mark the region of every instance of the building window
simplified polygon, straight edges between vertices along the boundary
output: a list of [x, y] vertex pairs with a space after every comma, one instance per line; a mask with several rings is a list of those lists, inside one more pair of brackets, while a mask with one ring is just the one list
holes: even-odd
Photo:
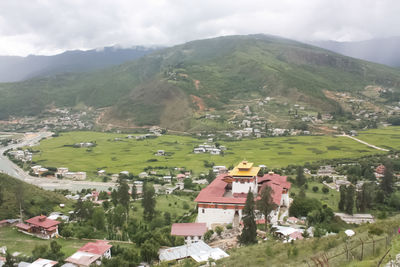
[[202, 213], [205, 213], [205, 209], [202, 209]]

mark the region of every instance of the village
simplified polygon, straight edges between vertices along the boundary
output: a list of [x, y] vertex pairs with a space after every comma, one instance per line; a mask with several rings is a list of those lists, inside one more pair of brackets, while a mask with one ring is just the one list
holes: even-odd
[[[291, 191], [294, 182], [297, 188], [299, 182], [291, 179], [280, 170], [279, 174], [269, 170], [266, 165], [255, 166], [252, 162], [244, 160], [231, 169], [224, 166], [214, 166], [212, 172], [215, 178], [208, 180], [200, 177], [196, 178], [187, 173], [173, 177], [163, 177], [167, 187], [154, 184], [155, 195], [176, 195], [187, 194], [196, 196], [194, 200], [196, 206], [194, 216], [192, 221], [181, 223], [176, 222], [171, 224], [169, 235], [182, 238], [183, 244], [172, 247], [160, 247], [157, 256], [159, 262], [169, 262], [180, 261], [188, 258], [200, 263], [229, 257], [228, 250], [240, 246], [240, 239], [244, 228], [244, 212], [249, 193], [254, 197], [255, 209], [254, 220], [257, 226], [257, 237], [261, 240], [270, 238], [267, 234], [269, 228], [275, 239], [285, 243], [311, 238], [321, 235], [312, 223], [310, 216], [292, 216], [292, 203], [298, 201], [295, 193]], [[363, 192], [364, 186], [372, 180], [381, 181], [385, 175], [385, 165], [370, 166], [370, 180], [355, 181], [350, 170], [360, 167], [359, 163], [347, 162], [333, 165], [310, 166], [301, 170], [300, 176], [306, 176], [315, 181], [320, 181], [322, 194], [327, 194], [332, 190], [341, 193], [343, 188], [354, 188], [356, 192]], [[0, 227], [14, 227], [21, 233], [43, 239], [53, 239], [64, 238], [57, 227], [61, 224], [77, 224], [75, 211], [71, 210], [64, 212], [53, 212], [47, 215], [38, 215], [27, 220], [14, 219], [0, 220]], [[81, 266], [89, 266], [94, 263], [99, 264], [106, 259], [112, 259], [112, 239], [99, 239], [87, 243], [72, 255], [64, 259], [64, 267]], [[118, 191], [99, 192], [95, 190], [75, 193], [69, 192], [64, 193], [68, 199], [82, 203], [89, 202], [93, 205], [107, 207], [104, 203], [114, 201], [113, 193]], [[331, 214], [347, 224], [357, 224], [374, 223], [375, 219], [373, 215], [366, 213], [355, 214], [344, 211]], [[146, 180], [148, 173], [144, 172], [138, 175], [142, 179], [132, 181], [132, 188], [129, 193], [134, 201], [146, 198]], [[21, 266], [52, 266], [58, 263], [54, 260], [41, 258], [31, 263], [23, 262]], [[271, 205], [267, 213], [257, 204], [262, 200], [266, 191]], [[80, 179], [69, 175], [68, 168], [57, 168], [56, 176], [62, 176], [73, 179]], [[129, 173], [122, 171], [115, 178], [121, 187]], [[40, 175], [48, 171], [39, 166], [34, 166], [32, 170], [35, 174]], [[199, 193], [187, 187], [195, 183], [202, 185]], [[325, 232], [326, 235], [337, 234], [333, 232]], [[105, 171], [99, 171], [99, 175], [105, 175]], [[395, 176], [398, 181], [400, 176], [397, 172]], [[60, 208], [64, 209], [64, 204], [60, 202]], [[142, 261], [141, 265], [146, 266], [148, 263]], [[5, 258], [0, 258], [0, 262], [5, 262]], [[312, 191], [317, 192], [314, 185]], [[396, 153], [392, 158], [398, 158]], [[286, 169], [286, 174], [291, 171]], [[3, 248], [4, 254], [7, 248]]]

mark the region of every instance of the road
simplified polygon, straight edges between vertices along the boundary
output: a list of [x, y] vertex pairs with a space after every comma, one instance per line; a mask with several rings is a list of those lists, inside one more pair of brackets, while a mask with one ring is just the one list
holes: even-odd
[[13, 144], [6, 147], [0, 147], [0, 171], [23, 181], [40, 187], [47, 190], [62, 189], [67, 189], [73, 191], [71, 192], [79, 191], [83, 189], [92, 188], [100, 191], [103, 190], [108, 190], [108, 188], [115, 188], [117, 184], [113, 183], [106, 183], [86, 181], [73, 181], [65, 179], [60, 180], [55, 178], [40, 178], [31, 176], [25, 172], [18, 166], [12, 162], [5, 156], [3, 156], [4, 151], [15, 148], [26, 146], [32, 146], [38, 143], [42, 138], [47, 138], [53, 134], [50, 132], [40, 132], [33, 134], [25, 135], [25, 140], [17, 144]]
[[352, 136], [345, 134], [342, 135], [338, 135], [336, 136], [341, 136], [349, 138], [354, 140], [358, 142], [368, 146], [375, 149], [382, 151], [388, 152], [390, 150], [382, 148], [368, 143]]

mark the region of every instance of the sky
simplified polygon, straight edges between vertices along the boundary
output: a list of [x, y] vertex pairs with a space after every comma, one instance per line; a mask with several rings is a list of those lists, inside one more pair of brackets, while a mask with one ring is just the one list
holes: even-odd
[[155, 46], [168, 46], [194, 40], [226, 35], [262, 33], [275, 35], [303, 41], [329, 40], [342, 41], [357, 41], [395, 36], [400, 36], [400, 1], [394, 0], [236, 0], [92, 0], [1, 0], [0, 5], [0, 55], [14, 55], [25, 56], [30, 54], [49, 55], [60, 53], [66, 50], [80, 49], [84, 50], [113, 45], [128, 47], [136, 45]]

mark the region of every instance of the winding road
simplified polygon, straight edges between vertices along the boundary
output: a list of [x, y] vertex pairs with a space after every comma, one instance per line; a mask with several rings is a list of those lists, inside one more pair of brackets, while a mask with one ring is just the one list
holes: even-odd
[[25, 135], [25, 139], [19, 143], [0, 148], [0, 172], [5, 173], [11, 176], [23, 181], [40, 187], [47, 190], [62, 189], [67, 189], [73, 192], [78, 191], [89, 188], [99, 190], [108, 190], [108, 188], [115, 188], [117, 184], [113, 183], [106, 183], [86, 181], [73, 181], [65, 179], [60, 180], [55, 178], [40, 178], [31, 176], [24, 171], [18, 166], [12, 162], [5, 156], [2, 155], [6, 150], [26, 146], [32, 146], [39, 143], [41, 139], [50, 137], [53, 134], [50, 132], [38, 132], [38, 133], [27, 135]]

